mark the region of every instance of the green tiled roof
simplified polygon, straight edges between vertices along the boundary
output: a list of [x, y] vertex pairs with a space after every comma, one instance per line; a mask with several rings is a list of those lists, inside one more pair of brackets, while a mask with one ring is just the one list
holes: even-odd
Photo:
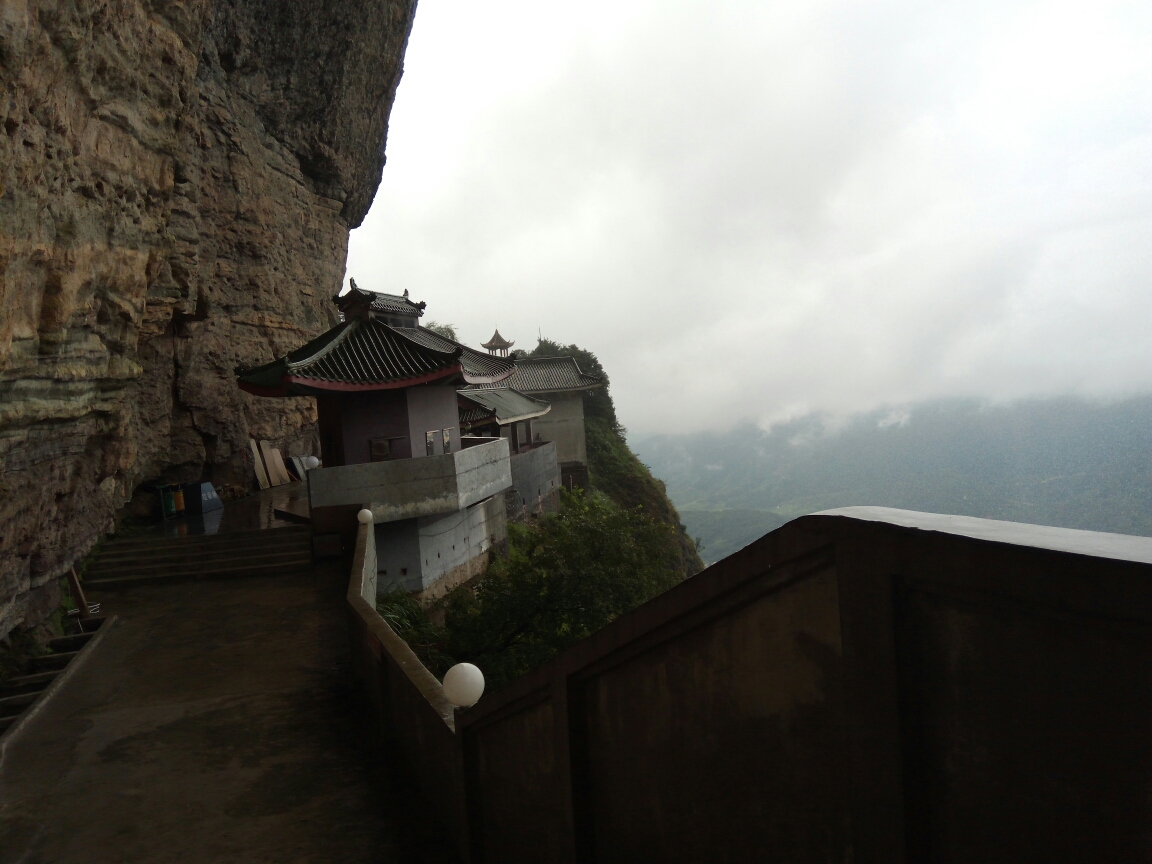
[[508, 387], [499, 389], [465, 389], [457, 391], [461, 398], [472, 406], [473, 410], [463, 409], [460, 418], [466, 422], [475, 422], [493, 417], [502, 425], [538, 417], [550, 411], [551, 407], [547, 401], [535, 399]]
[[505, 380], [492, 384], [479, 384], [470, 389], [511, 388], [524, 393], [541, 393], [586, 390], [603, 385], [602, 379], [582, 372], [574, 358], [568, 357], [519, 359], [515, 361], [515, 371]]
[[373, 319], [357, 319], [340, 324], [282, 358], [252, 369], [240, 367], [236, 370], [241, 388], [257, 395], [273, 396], [304, 395], [323, 391], [389, 389], [449, 378], [456, 372], [469, 381], [461, 363], [461, 349], [441, 350], [429, 347], [407, 337], [404, 329], [394, 328]]

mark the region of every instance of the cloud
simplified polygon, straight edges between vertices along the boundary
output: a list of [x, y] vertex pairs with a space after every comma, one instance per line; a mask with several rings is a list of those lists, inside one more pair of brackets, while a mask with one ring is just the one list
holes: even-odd
[[688, 431], [750, 420], [764, 424], [814, 410], [841, 413], [924, 398], [957, 395], [1000, 399], [1056, 393], [1115, 395], [1152, 389], [1152, 248], [1152, 14], [1143, 4], [998, 2], [947, 5], [891, 2], [482, 4], [440, 0], [419, 10], [391, 124], [388, 165], [372, 212], [352, 237], [348, 271], [363, 287], [410, 292], [475, 345], [494, 329], [530, 348], [537, 333], [592, 349], [604, 360], [623, 421], [633, 432]]

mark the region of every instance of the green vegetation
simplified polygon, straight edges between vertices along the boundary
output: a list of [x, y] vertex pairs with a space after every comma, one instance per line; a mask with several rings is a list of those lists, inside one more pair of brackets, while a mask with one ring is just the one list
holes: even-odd
[[[585, 396], [585, 418], [591, 492], [562, 493], [562, 508], [527, 525], [509, 524], [508, 555], [492, 561], [485, 576], [457, 588], [426, 612], [416, 600], [400, 590], [379, 596], [378, 612], [438, 678], [455, 662], [470, 662], [482, 669], [491, 690], [525, 673], [629, 611], [704, 567], [660, 480], [656, 479], [628, 447], [608, 388], [608, 377], [594, 353], [542, 339], [530, 354], [518, 350], [513, 357], [574, 356], [583, 371], [603, 379], [606, 383]], [[424, 326], [446, 336], [456, 337], [441, 325], [430, 322]]]
[[452, 657], [478, 665], [494, 687], [531, 669], [681, 580], [672, 527], [655, 521], [638, 509], [625, 510], [601, 495], [586, 496], [578, 493], [566, 496], [560, 513], [542, 518], [536, 526], [509, 525], [509, 554], [493, 562], [485, 578], [450, 593], [445, 604], [446, 646]]
[[572, 356], [584, 372], [601, 378], [606, 384], [586, 394], [584, 403], [586, 436], [590, 481], [593, 490], [602, 492], [624, 509], [639, 507], [656, 521], [670, 526], [675, 531], [675, 543], [680, 569], [688, 577], [704, 568], [694, 542], [689, 535], [667, 493], [664, 482], [654, 477], [648, 467], [641, 462], [629, 447], [624, 436], [626, 431], [619, 422], [611, 395], [609, 378], [596, 355], [573, 344], [565, 345], [541, 338], [532, 352], [513, 352], [517, 357], [545, 357]]
[[425, 329], [432, 331], [438, 335], [453, 341], [459, 341], [457, 335], [454, 325], [448, 324], [443, 324], [430, 320], [421, 325]]
[[564, 493], [560, 513], [543, 516], [534, 525], [509, 525], [509, 554], [492, 562], [485, 577], [454, 589], [433, 609], [443, 614], [444, 626], [434, 625], [415, 600], [402, 594], [384, 595], [377, 604], [381, 614], [437, 677], [455, 662], [472, 662], [482, 670], [492, 690], [539, 665], [682, 579], [674, 529], [649, 517], [641, 509], [624, 510], [603, 494], [577, 494]]
[[395, 633], [402, 638], [417, 655], [423, 664], [439, 677], [456, 662], [444, 652], [444, 646], [447, 641], [447, 632], [443, 627], [436, 625], [418, 600], [402, 588], [397, 587], [377, 595], [377, 611]]

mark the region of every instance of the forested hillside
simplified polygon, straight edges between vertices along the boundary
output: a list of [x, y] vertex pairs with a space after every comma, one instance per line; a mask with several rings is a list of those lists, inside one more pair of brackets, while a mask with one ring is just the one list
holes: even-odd
[[618, 504], [626, 508], [641, 506], [646, 514], [675, 528], [679, 539], [681, 565], [686, 575], [692, 575], [702, 569], [703, 563], [672, 502], [667, 495], [664, 482], [656, 478], [629, 448], [618, 420], [611, 395], [609, 378], [596, 355], [575, 345], [564, 345], [542, 338], [532, 352], [514, 351], [514, 356], [537, 357], [573, 356], [584, 372], [602, 378], [606, 384], [586, 394], [584, 405], [590, 482], [594, 490], [603, 492]]
[[939, 401], [861, 415], [834, 427], [822, 416], [809, 416], [765, 431], [749, 424], [726, 431], [679, 436], [659, 435], [634, 442], [635, 451], [665, 482], [691, 534], [702, 538], [704, 559], [714, 562], [788, 518], [837, 506], [875, 505], [1131, 534], [1152, 535], [1152, 396], [1107, 403], [1070, 399], [1031, 400], [998, 407], [967, 401]]

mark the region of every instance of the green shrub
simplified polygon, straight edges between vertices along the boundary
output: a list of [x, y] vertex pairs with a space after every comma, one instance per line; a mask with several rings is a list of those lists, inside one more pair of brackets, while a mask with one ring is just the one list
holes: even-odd
[[536, 525], [509, 525], [508, 556], [493, 561], [484, 577], [454, 589], [440, 603], [445, 619], [443, 653], [455, 662], [473, 662], [484, 672], [490, 690], [534, 668], [682, 579], [675, 529], [646, 516], [640, 509], [625, 510], [603, 495], [586, 496], [578, 492], [564, 495], [561, 512], [541, 517]]
[[686, 577], [701, 571], [704, 566], [694, 542], [687, 533], [662, 481], [653, 476], [649, 468], [640, 461], [627, 444], [625, 432], [617, 417], [607, 374], [596, 355], [574, 344], [566, 345], [546, 339], [540, 339], [534, 350], [513, 352], [520, 357], [543, 357], [570, 356], [576, 360], [582, 371], [600, 378], [605, 382], [603, 386], [587, 392], [584, 397], [585, 428], [590, 484], [593, 490], [603, 492], [616, 503], [627, 510], [641, 505], [647, 515], [672, 527], [675, 532], [680, 569]]
[[446, 639], [446, 631], [432, 621], [418, 600], [399, 587], [377, 595], [376, 609], [394, 632], [403, 639], [420, 659], [423, 664], [439, 677], [453, 664], [451, 658], [444, 654], [443, 645]]

